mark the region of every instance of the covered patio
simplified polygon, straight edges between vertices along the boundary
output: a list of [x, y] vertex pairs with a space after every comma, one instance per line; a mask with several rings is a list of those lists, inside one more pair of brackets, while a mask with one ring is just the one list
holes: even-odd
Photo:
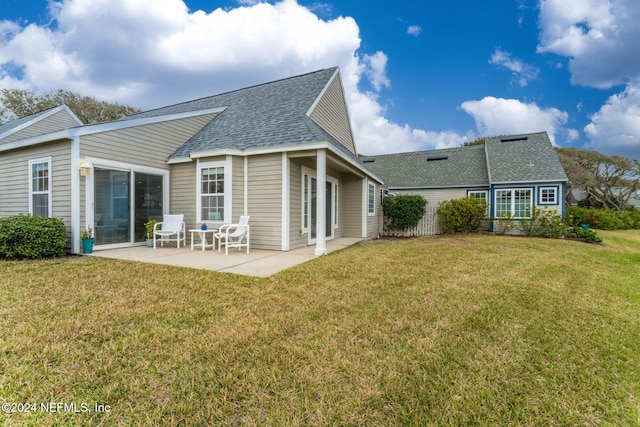
[[[182, 246], [178, 249], [174, 245], [153, 249], [142, 246], [136, 246], [124, 248], [97, 250], [87, 256], [92, 256], [193, 268], [203, 269], [250, 276], [266, 277], [318, 257], [315, 253], [315, 246], [309, 246], [304, 248], [288, 251], [280, 251], [251, 249], [249, 254], [244, 251], [230, 250], [229, 255], [225, 256], [224, 251], [220, 252], [209, 249], [202, 251], [200, 247], [196, 247], [192, 252], [190, 245]], [[347, 247], [360, 242], [362, 238], [340, 238], [333, 240], [327, 241], [327, 249], [328, 253]]]

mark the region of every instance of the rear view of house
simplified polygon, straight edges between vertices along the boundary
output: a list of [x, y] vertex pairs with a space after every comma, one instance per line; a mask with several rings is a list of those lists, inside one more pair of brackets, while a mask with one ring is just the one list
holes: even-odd
[[90, 225], [95, 231], [96, 249], [133, 245], [145, 240], [144, 223], [170, 213], [184, 214], [189, 229], [206, 222], [212, 228], [237, 221], [241, 215], [250, 215], [252, 247], [285, 251], [314, 244], [316, 254], [326, 253], [326, 240], [342, 237], [372, 238], [378, 235], [380, 179], [363, 165], [357, 153], [338, 68], [332, 68], [136, 114], [114, 122], [85, 125], [65, 106], [16, 120], [0, 126], [0, 216], [29, 214], [63, 218], [68, 230], [70, 253], [80, 253], [80, 233]]
[[485, 199], [488, 204], [488, 216], [498, 218], [504, 214], [519, 219], [530, 218], [535, 208], [549, 208], [564, 217], [566, 186], [568, 179], [546, 132], [485, 138], [485, 144], [445, 149], [364, 157], [364, 164], [384, 181], [386, 189], [391, 193], [422, 195], [433, 208], [443, 201], [469, 196]]

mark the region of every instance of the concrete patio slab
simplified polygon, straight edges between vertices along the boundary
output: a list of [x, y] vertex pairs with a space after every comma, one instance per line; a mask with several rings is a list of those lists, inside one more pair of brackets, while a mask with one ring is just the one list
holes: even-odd
[[[251, 249], [249, 254], [244, 251], [230, 250], [228, 255], [210, 249], [203, 251], [198, 247], [192, 251], [189, 245], [178, 249], [174, 245], [154, 249], [143, 246], [109, 249], [96, 249], [90, 256], [127, 260], [150, 263], [211, 270], [258, 277], [267, 277], [283, 270], [305, 262], [317, 257], [314, 253], [315, 245], [285, 252], [281, 251], [257, 250]], [[361, 241], [361, 238], [341, 238], [326, 242], [328, 253], [350, 246]]]

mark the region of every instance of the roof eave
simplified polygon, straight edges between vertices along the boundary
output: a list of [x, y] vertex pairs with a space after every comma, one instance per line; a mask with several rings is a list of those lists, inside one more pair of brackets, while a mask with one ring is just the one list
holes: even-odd
[[370, 170], [355, 160], [345, 154], [328, 141], [317, 141], [308, 143], [280, 145], [242, 149], [225, 148], [225, 149], [206, 150], [190, 153], [188, 157], [182, 156], [169, 159], [167, 164], [175, 164], [188, 162], [200, 158], [228, 155], [243, 156], [247, 156], [288, 152], [306, 151], [311, 150], [325, 149], [337, 156], [351, 167], [356, 169], [366, 176], [382, 185], [383, 181]]

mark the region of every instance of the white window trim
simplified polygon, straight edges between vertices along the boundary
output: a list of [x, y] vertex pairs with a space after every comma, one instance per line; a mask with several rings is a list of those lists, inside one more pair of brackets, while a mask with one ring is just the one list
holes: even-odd
[[[198, 160], [196, 171], [196, 185], [197, 189], [196, 202], [196, 220], [199, 225], [203, 222], [212, 223], [232, 223], [232, 213], [231, 209], [232, 201], [232, 162], [231, 155], [226, 160], [222, 161], [208, 162], [201, 162]], [[224, 171], [224, 218], [220, 221], [212, 221], [202, 218], [202, 169], [214, 167], [222, 167]]]
[[490, 216], [489, 196], [489, 191], [487, 190], [468, 190], [467, 193], [467, 197], [469, 197], [473, 194], [483, 194], [484, 196], [483, 198], [479, 198], [485, 200], [486, 204], [486, 214]]
[[[556, 206], [559, 204], [559, 200], [558, 196], [559, 194], [559, 190], [557, 186], [545, 186], [543, 187], [539, 187], [538, 190], [538, 203], [539, 205], [548, 206]], [[555, 199], [551, 202], [543, 202], [542, 199], [542, 192], [545, 190], [552, 190], [553, 192], [553, 199]]]
[[[163, 214], [168, 214], [170, 211], [170, 193], [169, 189], [170, 183], [170, 170], [145, 166], [124, 162], [92, 157], [86, 157], [85, 160], [91, 165], [93, 169], [98, 168], [117, 170], [130, 173], [130, 196], [133, 201], [133, 180], [136, 173], [143, 173], [163, 176]], [[94, 226], [95, 207], [94, 180], [95, 172], [85, 178], [85, 227], [89, 225]], [[130, 209], [130, 220], [132, 224], [135, 222], [134, 211]], [[114, 246], [122, 246], [122, 244], [115, 244]]]
[[[48, 208], [47, 217], [51, 218], [52, 216], [52, 156], [34, 159], [29, 160], [28, 173], [29, 181], [29, 186], [28, 209], [30, 214], [33, 215], [33, 196], [37, 194], [48, 194]], [[47, 177], [48, 181], [48, 191], [34, 191], [33, 186], [33, 166], [41, 163], [47, 163], [47, 167], [48, 173]]]
[[[367, 216], [371, 217], [376, 215], [376, 186], [374, 182], [367, 180], [367, 212]], [[371, 211], [370, 204], [370, 202], [371, 196], [373, 193], [373, 211]]]
[[514, 216], [514, 219], [527, 219], [531, 218], [534, 202], [534, 189], [528, 187], [526, 188], [498, 188], [494, 190], [494, 202], [496, 211], [494, 211], [497, 218], [498, 216], [497, 209], [499, 205], [497, 195], [499, 191], [506, 191], [510, 192], [510, 213], [515, 216], [515, 191], [530, 191], [530, 202], [529, 207], [530, 217], [518, 217]]
[[471, 196], [473, 194], [477, 194], [481, 193], [485, 195], [484, 196], [482, 199], [486, 200], [488, 203], [488, 191], [486, 190], [470, 190], [467, 192], [467, 196]]

